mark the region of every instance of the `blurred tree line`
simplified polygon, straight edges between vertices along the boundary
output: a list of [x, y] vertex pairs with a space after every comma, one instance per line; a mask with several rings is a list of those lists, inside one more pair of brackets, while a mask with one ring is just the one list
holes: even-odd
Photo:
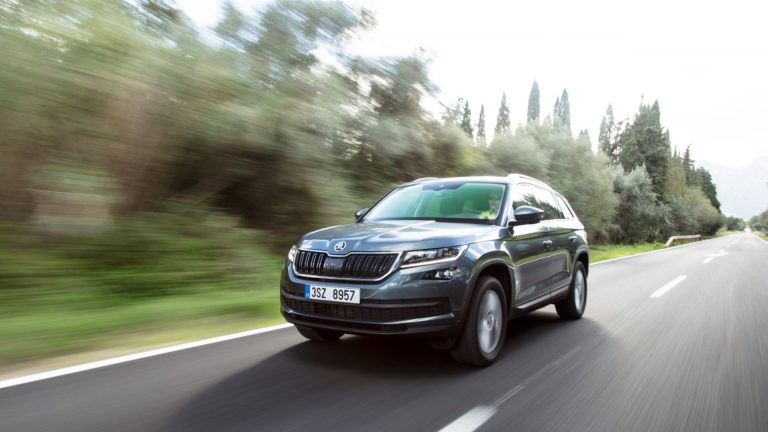
[[768, 210], [761, 213], [750, 218], [746, 225], [752, 229], [757, 231], [761, 231], [768, 234]]
[[428, 60], [420, 54], [395, 58], [371, 58], [351, 55], [348, 44], [376, 23], [370, 12], [333, 1], [276, 1], [249, 15], [226, 3], [214, 35], [200, 34], [181, 10], [162, 0], [0, 1], [0, 34], [4, 56], [0, 71], [0, 221], [23, 223], [30, 231], [78, 233], [115, 231], [115, 225], [151, 212], [185, 214], [208, 208], [239, 217], [242, 223], [288, 242], [311, 227], [351, 220], [352, 211], [368, 205], [397, 183], [425, 176], [529, 174], [551, 184], [569, 199], [595, 241], [631, 243], [660, 240], [672, 234], [713, 234], [724, 222], [710, 173], [695, 167], [688, 148], [682, 156], [671, 148], [669, 133], [661, 126], [659, 104], [641, 104], [635, 118], [616, 122], [610, 106], [602, 122], [596, 154], [586, 129], [573, 136], [570, 124], [570, 100], [565, 89], [548, 116], [541, 108], [538, 83], [532, 85], [526, 122], [513, 129], [506, 97], [502, 96], [491, 141], [486, 137], [485, 108], [480, 106], [478, 123], [473, 124], [469, 101], [461, 99], [438, 119], [425, 112], [422, 101], [438, 92], [428, 75]]

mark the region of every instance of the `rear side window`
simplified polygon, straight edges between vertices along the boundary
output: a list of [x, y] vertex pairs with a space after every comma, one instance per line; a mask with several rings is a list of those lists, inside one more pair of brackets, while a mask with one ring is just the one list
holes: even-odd
[[567, 219], [573, 219], [575, 216], [572, 212], [570, 208], [567, 204], [564, 198], [558, 195], [555, 195], [555, 198], [558, 203], [560, 208], [564, 214]]
[[560, 209], [552, 193], [544, 189], [534, 187], [534, 193], [539, 204], [538, 208], [544, 210], [544, 220], [560, 219], [564, 219], [563, 213]]
[[514, 186], [512, 192], [512, 200], [513, 210], [521, 206], [530, 206], [539, 208], [538, 202], [535, 196], [533, 186], [523, 184]]
[[544, 211], [544, 220], [557, 219], [565, 219], [563, 211], [552, 193], [544, 189], [532, 185], [520, 184], [514, 187], [512, 193], [512, 204], [514, 209], [523, 206], [530, 206], [538, 208]]

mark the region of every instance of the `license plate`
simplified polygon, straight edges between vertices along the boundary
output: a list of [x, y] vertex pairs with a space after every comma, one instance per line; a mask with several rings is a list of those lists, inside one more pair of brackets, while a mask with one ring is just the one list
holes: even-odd
[[359, 304], [360, 302], [360, 293], [358, 288], [349, 288], [327, 287], [306, 284], [305, 287], [305, 298], [309, 299], [329, 301], [332, 302], [350, 303]]

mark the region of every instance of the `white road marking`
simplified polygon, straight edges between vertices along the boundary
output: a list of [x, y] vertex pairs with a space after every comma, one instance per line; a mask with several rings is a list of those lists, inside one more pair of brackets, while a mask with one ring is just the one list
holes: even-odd
[[650, 296], [652, 298], [658, 298], [662, 296], [677, 285], [686, 279], [687, 275], [681, 275], [666, 284], [659, 289], [653, 292]]
[[607, 263], [634, 258], [646, 255], [658, 253], [663, 252], [670, 250], [698, 245], [715, 240], [719, 240], [719, 238], [713, 238], [711, 239], [703, 240], [696, 242], [688, 243], [684, 244], [646, 252], [630, 255], [614, 258], [593, 263], [590, 263], [590, 267]]
[[497, 413], [497, 408], [486, 406], [478, 406], [469, 411], [440, 430], [439, 432], [470, 432], [475, 430], [478, 428]]
[[256, 335], [292, 327], [294, 325], [286, 323], [268, 327], [250, 330], [192, 342], [137, 353], [83, 364], [5, 380], [0, 381], [0, 389], [6, 388], [67, 375], [147, 358], [184, 350]]
[[500, 406], [511, 398], [525, 387], [525, 384], [533, 381], [551, 368], [557, 366], [580, 349], [580, 345], [572, 349], [564, 355], [549, 364], [530, 377], [522, 384], [516, 386], [511, 390], [493, 402], [489, 405], [480, 405], [472, 409], [438, 431], [439, 432], [472, 432], [476, 430], [497, 413]]
[[729, 255], [727, 254], [729, 253], [722, 249], [720, 250], [719, 250], [717, 254], [712, 254], [708, 255], [702, 263], [706, 264], [712, 261], [714, 258]]

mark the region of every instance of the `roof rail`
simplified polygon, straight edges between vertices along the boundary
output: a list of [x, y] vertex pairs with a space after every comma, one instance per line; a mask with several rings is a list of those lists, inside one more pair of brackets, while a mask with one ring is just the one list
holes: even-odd
[[411, 182], [416, 183], [425, 181], [439, 179], [436, 177], [425, 177], [417, 179], [416, 179]]
[[523, 178], [538, 181], [538, 180], [534, 178], [527, 175], [515, 173], [512, 173], [507, 175], [508, 178]]

